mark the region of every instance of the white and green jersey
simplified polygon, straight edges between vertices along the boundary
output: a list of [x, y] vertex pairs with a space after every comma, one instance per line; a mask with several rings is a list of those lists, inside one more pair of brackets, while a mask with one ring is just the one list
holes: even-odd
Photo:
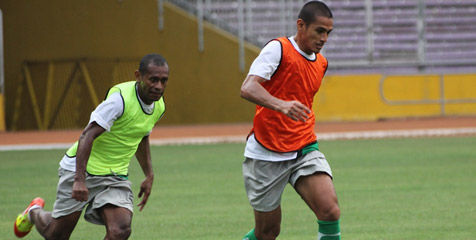
[[[157, 121], [161, 118], [165, 111], [165, 106], [163, 97], [149, 106], [142, 102], [137, 92], [136, 80], [116, 85], [109, 90], [105, 100], [91, 113], [91, 117], [89, 123], [95, 122], [107, 131], [94, 140], [91, 152], [86, 169], [89, 174], [96, 175], [127, 175], [129, 163], [143, 137], [147, 136], [152, 130]], [[76, 155], [78, 143], [77, 141], [66, 153], [60, 163], [61, 168], [71, 171], [76, 171]]]

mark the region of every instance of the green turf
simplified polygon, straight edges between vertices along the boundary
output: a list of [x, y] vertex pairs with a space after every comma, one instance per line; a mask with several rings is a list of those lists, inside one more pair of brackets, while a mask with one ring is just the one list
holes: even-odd
[[[319, 145], [330, 163], [334, 173], [335, 184], [341, 207], [341, 224], [343, 239], [363, 240], [374, 239], [476, 239], [476, 137], [460, 137], [456, 138], [435, 138], [335, 141], [322, 141]], [[243, 144], [218, 144], [216, 145], [174, 146], [152, 147], [156, 180], [150, 201], [141, 213], [137, 208], [134, 214], [131, 239], [239, 239], [253, 227], [252, 211], [247, 201], [243, 186], [241, 167]], [[51, 209], [55, 198], [58, 162], [65, 150], [43, 150], [39, 151], [0, 151], [0, 169], [3, 185], [0, 189], [0, 239], [14, 239], [12, 230], [14, 217], [37, 195], [46, 199], [46, 209]], [[282, 198], [283, 218], [280, 239], [316, 239], [317, 226], [315, 218], [292, 188], [288, 186]], [[103, 239], [104, 227], [88, 223], [81, 219], [71, 239]], [[136, 195], [143, 174], [134, 159], [131, 165], [130, 177]], [[42, 239], [34, 229], [25, 239]]]

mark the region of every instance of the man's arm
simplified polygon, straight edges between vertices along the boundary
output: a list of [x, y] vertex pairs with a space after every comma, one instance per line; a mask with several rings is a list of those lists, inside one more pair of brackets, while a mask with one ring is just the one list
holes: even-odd
[[149, 136], [145, 136], [139, 144], [135, 155], [144, 173], [145, 177], [143, 181], [140, 186], [140, 191], [138, 195], [139, 199], [143, 194], [143, 200], [138, 204], [141, 212], [148, 200], [148, 198], [151, 192], [154, 178], [154, 174], [153, 171], [150, 151]]
[[88, 190], [85, 183], [86, 171], [87, 162], [88, 162], [92, 147], [93, 141], [106, 130], [100, 126], [95, 122], [91, 122], [84, 130], [81, 135], [79, 139], [77, 152], [76, 157], [76, 172], [72, 192], [72, 198], [78, 201], [88, 201]]
[[273, 110], [278, 111], [284, 114], [290, 118], [296, 121], [305, 121], [309, 118], [308, 114], [311, 113], [310, 109], [303, 104], [298, 101], [285, 101], [277, 98], [271, 95], [261, 84], [263, 82], [267, 80], [256, 75], [248, 75], [242, 85], [241, 90], [241, 97], [251, 102], [256, 104]]

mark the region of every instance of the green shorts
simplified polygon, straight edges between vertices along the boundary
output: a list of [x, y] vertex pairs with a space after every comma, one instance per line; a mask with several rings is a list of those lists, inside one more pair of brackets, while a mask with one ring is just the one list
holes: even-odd
[[52, 215], [53, 218], [57, 218], [71, 214], [75, 212], [81, 211], [88, 205], [84, 214], [84, 218], [88, 221], [95, 224], [104, 225], [102, 218], [97, 210], [107, 204], [111, 204], [120, 207], [128, 209], [132, 214], [133, 210], [133, 195], [131, 187], [131, 182], [120, 177], [112, 176], [97, 176], [87, 175], [86, 180], [86, 185], [88, 189], [88, 201], [82, 202], [76, 200], [72, 198], [72, 187], [74, 182], [75, 172], [66, 170], [60, 167], [58, 171], [59, 179], [57, 190], [57, 196], [54, 205]]
[[243, 162], [243, 173], [245, 188], [250, 204], [255, 210], [263, 212], [268, 212], [277, 208], [281, 203], [281, 197], [285, 187], [289, 182], [293, 187], [299, 177], [311, 175], [317, 172], [323, 172], [332, 177], [331, 169], [324, 155], [319, 151], [312, 151], [307, 154], [296, 159], [276, 162], [259, 160], [248, 158]]

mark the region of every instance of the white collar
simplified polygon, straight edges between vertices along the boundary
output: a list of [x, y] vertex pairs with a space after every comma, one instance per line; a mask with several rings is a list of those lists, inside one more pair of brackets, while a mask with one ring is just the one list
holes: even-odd
[[306, 58], [311, 61], [314, 61], [316, 59], [316, 55], [315, 53], [309, 54], [306, 53], [301, 50], [294, 39], [294, 36], [290, 36], [292, 37], [288, 37], [288, 38], [296, 50], [302, 55]]

